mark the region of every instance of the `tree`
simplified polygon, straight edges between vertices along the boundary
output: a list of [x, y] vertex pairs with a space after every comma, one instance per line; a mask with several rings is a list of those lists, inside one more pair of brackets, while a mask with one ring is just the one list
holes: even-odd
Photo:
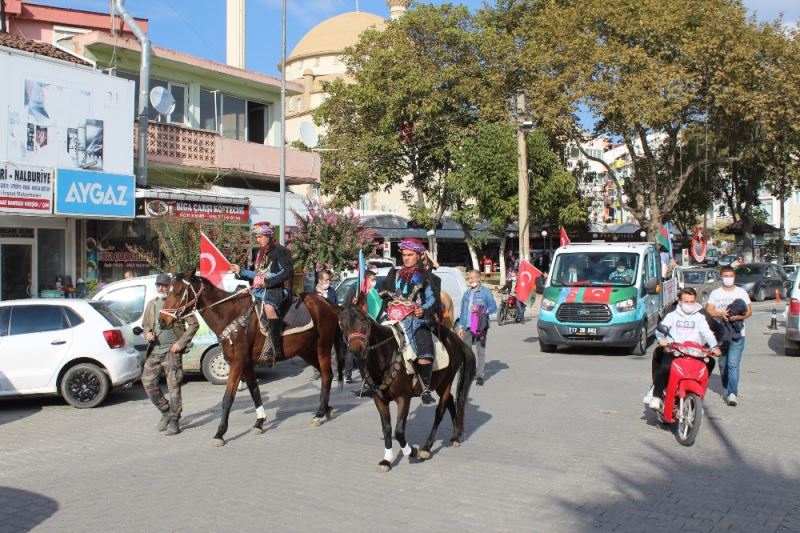
[[[685, 130], [699, 124], [713, 124], [716, 118], [725, 115], [725, 105], [737, 98], [747, 97], [747, 86], [739, 75], [750, 55], [748, 48], [753, 26], [740, 2], [731, 0], [624, 0], [610, 4], [598, 0], [564, 0], [550, 3], [543, 10], [518, 23], [531, 33], [519, 51], [525, 59], [525, 80], [534, 114], [542, 123], [581, 144], [575, 118], [578, 111], [586, 108], [598, 118], [594, 133], [620, 139], [626, 145], [632, 162], [633, 176], [623, 184], [629, 200], [628, 208], [652, 237], [675, 208], [684, 186], [694, 172], [708, 162], [704, 159], [693, 161], [681, 169], [679, 156], [681, 137]], [[708, 160], [716, 160], [718, 155], [711, 150]]]
[[340, 206], [352, 204], [368, 191], [383, 188], [403, 187], [402, 194], [415, 222], [434, 231], [429, 243], [435, 255], [435, 230], [446, 210], [455, 203], [448, 179], [456, 164], [454, 157], [462, 139], [477, 119], [478, 109], [474, 98], [479, 66], [470, 14], [465, 7], [420, 5], [396, 21], [390, 21], [383, 32], [373, 30], [362, 33], [358, 43], [342, 53], [349, 79], [323, 83], [323, 89], [331, 96], [315, 111], [315, 120], [328, 130], [323, 145], [330, 150], [322, 152], [322, 188], [324, 193], [332, 195], [334, 204]]
[[376, 235], [372, 229], [360, 227], [360, 216], [351, 210], [343, 211], [315, 201], [306, 201], [307, 215], [303, 215], [293, 210], [298, 230], [292, 233], [288, 245], [296, 265], [302, 268], [306, 272], [318, 272], [326, 269], [341, 270], [357, 266], [359, 250], [367, 249], [372, 246]]

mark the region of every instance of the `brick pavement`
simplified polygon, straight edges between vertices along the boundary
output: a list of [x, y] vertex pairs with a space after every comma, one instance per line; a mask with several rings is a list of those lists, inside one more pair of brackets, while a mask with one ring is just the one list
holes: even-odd
[[[0, 532], [35, 529], [43, 531], [228, 531], [232, 530], [311, 531], [396, 531], [414, 529], [485, 531], [800, 531], [800, 431], [793, 421], [800, 394], [796, 385], [800, 359], [782, 356], [782, 333], [766, 330], [772, 303], [758, 304], [756, 316], [749, 322], [739, 407], [729, 409], [712, 389], [706, 399], [706, 416], [696, 444], [687, 450], [645, 414], [640, 401], [649, 381], [650, 358], [576, 350], [539, 354], [534, 321], [490, 330], [486, 386], [473, 387], [467, 421], [467, 437], [461, 449], [440, 446], [450, 433], [449, 421], [442, 422], [433, 460], [412, 465], [402, 458], [388, 475], [374, 472], [384, 448], [375, 406], [352, 396], [350, 386], [331, 397], [339, 416], [318, 428], [308, 427], [319, 391], [308, 368], [287, 362], [261, 375], [269, 431], [257, 437], [246, 433], [255, 416], [250, 400], [239, 394], [231, 419], [228, 446], [217, 449], [207, 445], [216, 428], [222, 390], [195, 378], [184, 389], [186, 431], [171, 439], [153, 430], [159, 416], [138, 387], [115, 392], [103, 408], [79, 411], [54, 398], [0, 401]], [[411, 442], [420, 443], [427, 435], [433, 412], [414, 403], [408, 430]], [[711, 388], [720, 390], [716, 375]]]

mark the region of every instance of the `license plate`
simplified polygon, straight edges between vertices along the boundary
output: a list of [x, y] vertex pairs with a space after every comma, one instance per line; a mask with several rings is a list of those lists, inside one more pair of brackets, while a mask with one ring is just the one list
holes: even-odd
[[569, 327], [567, 332], [571, 335], [597, 335], [597, 328], [577, 327]]

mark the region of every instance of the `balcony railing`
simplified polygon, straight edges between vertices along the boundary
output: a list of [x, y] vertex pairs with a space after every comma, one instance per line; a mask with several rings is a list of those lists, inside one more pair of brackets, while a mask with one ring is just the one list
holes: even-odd
[[[214, 169], [229, 173], [257, 177], [277, 178], [279, 171], [279, 149], [276, 147], [227, 139], [215, 132], [188, 128], [170, 124], [150, 123], [148, 127], [147, 144], [149, 165], [201, 169]], [[287, 149], [286, 166], [287, 181], [291, 183], [308, 183], [319, 182], [319, 154]], [[138, 123], [134, 128], [134, 150], [138, 153]]]

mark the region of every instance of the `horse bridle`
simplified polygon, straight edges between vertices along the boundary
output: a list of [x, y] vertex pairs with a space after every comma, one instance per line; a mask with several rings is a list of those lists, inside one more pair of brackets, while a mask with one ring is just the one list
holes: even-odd
[[384, 340], [372, 345], [369, 345], [368, 340], [371, 330], [371, 325], [368, 323], [366, 333], [358, 332], [353, 332], [348, 335], [346, 339], [346, 345], [348, 350], [355, 353], [355, 352], [351, 347], [351, 340], [355, 338], [363, 340], [366, 347], [362, 350], [367, 352], [372, 351], [396, 339], [393, 335]]
[[199, 313], [225, 302], [242, 296], [251, 292], [246, 288], [240, 290], [222, 299], [212, 303], [202, 308], [197, 307], [199, 299], [205, 288], [203, 284], [198, 292], [195, 290], [193, 285], [188, 280], [180, 279], [193, 293], [193, 298], [188, 301], [188, 290], [184, 291], [180, 306], [173, 309], [162, 309], [161, 313], [172, 317], [176, 320], [181, 320], [183, 317], [196, 311]]

